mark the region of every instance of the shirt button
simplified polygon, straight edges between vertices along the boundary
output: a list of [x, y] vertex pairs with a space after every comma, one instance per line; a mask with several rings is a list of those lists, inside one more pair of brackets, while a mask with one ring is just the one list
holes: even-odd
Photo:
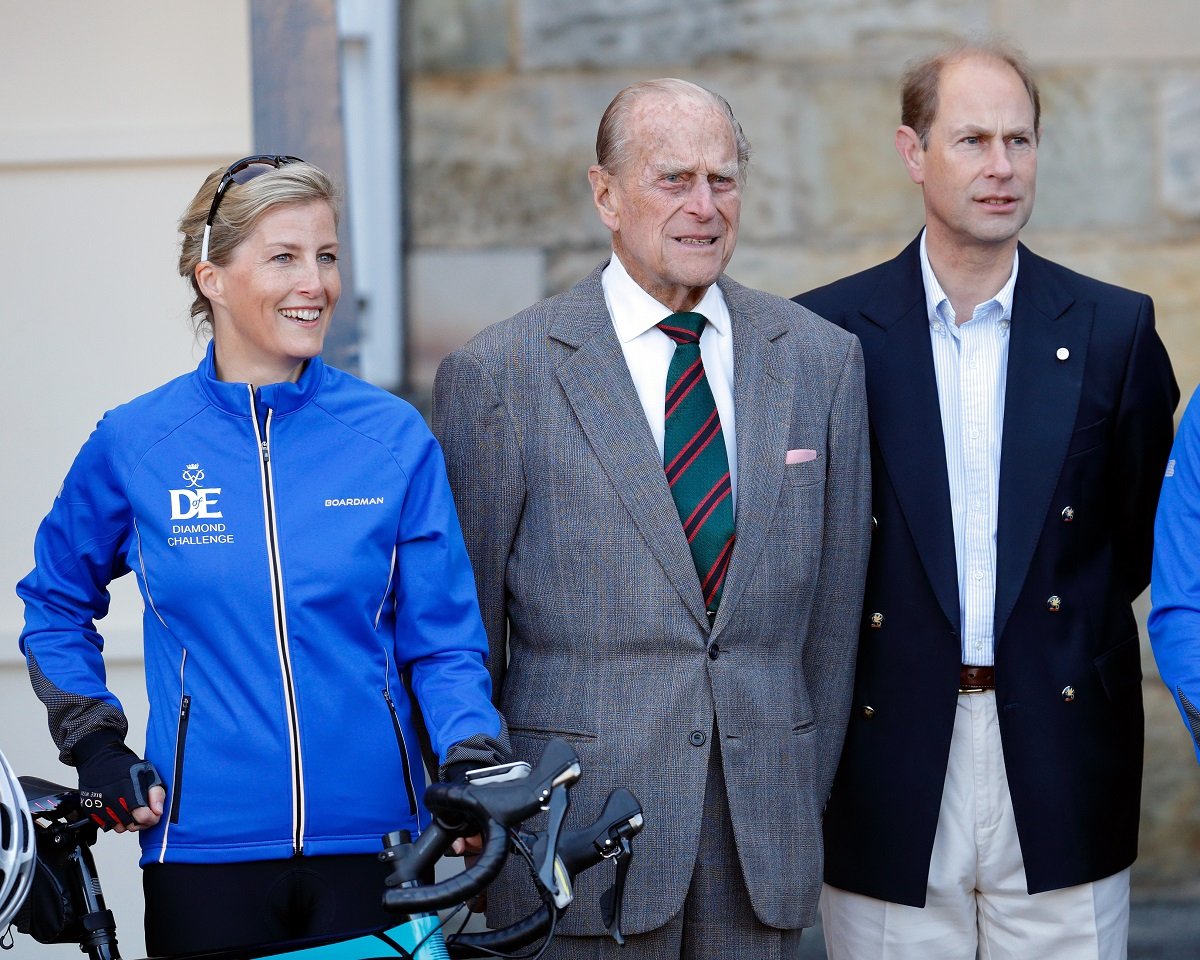
[[1068, 505], [1062, 509], [1061, 514], [1062, 521], [1066, 523], [1071, 523], [1075, 518], [1075, 511], [1073, 507]]
[[1070, 703], [1074, 701], [1076, 695], [1075, 690], [1070, 684], [1061, 690], [1061, 696], [1064, 702]]
[[875, 714], [874, 708], [868, 705], [866, 705], [861, 708], [861, 716], [865, 719], [869, 720], [873, 718]]
[[884, 622], [884, 618], [883, 614], [879, 612], [875, 612], [870, 615], [869, 620], [869, 624], [872, 629], [878, 629], [882, 628]]
[[1051, 612], [1060, 612], [1062, 603], [1061, 598], [1057, 595], [1052, 595], [1047, 599], [1046, 604], [1047, 610]]
[[692, 745], [698, 747], [703, 746], [706, 742], [707, 738], [705, 733], [699, 730], [696, 730], [691, 732], [689, 740]]

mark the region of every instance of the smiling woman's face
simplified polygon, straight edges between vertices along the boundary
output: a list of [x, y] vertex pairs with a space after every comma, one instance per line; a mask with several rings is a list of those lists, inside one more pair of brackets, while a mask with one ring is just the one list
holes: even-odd
[[224, 266], [212, 265], [210, 279], [212, 290], [208, 293], [213, 309], [214, 345], [217, 373], [222, 380], [260, 385], [297, 379], [306, 361], [320, 353], [341, 288], [337, 258], [338, 244], [333, 210], [327, 202], [315, 201], [278, 205], [264, 214]]

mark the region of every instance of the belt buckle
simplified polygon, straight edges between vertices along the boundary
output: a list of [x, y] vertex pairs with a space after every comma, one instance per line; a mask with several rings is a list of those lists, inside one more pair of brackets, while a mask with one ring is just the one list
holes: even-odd
[[971, 687], [960, 687], [958, 691], [959, 695], [966, 695], [986, 692], [988, 688], [981, 686], [975, 686]]

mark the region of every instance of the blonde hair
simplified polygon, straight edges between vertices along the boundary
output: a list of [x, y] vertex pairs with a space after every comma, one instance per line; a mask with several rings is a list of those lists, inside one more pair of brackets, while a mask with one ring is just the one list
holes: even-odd
[[[329, 204], [336, 228], [339, 218], [341, 197], [330, 176], [320, 168], [306, 162], [294, 162], [267, 171], [243, 183], [230, 183], [220, 203], [210, 233], [208, 261], [220, 265], [228, 263], [238, 245], [253, 231], [258, 222], [267, 212], [281, 205], [323, 201]], [[212, 324], [212, 307], [207, 297], [201, 292], [195, 276], [195, 269], [201, 261], [202, 239], [213, 198], [227, 168], [222, 166], [209, 174], [179, 220], [178, 228], [182, 236], [177, 272], [189, 280], [194, 296], [189, 313], [197, 334]]]

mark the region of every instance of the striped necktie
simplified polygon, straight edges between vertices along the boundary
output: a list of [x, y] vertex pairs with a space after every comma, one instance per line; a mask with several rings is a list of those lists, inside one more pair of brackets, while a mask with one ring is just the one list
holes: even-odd
[[699, 313], [685, 312], [669, 316], [657, 325], [676, 345], [666, 379], [665, 410], [664, 463], [666, 475], [698, 573], [706, 606], [711, 616], [717, 609], [735, 538], [730, 469], [720, 420], [703, 365], [699, 343], [707, 319]]

